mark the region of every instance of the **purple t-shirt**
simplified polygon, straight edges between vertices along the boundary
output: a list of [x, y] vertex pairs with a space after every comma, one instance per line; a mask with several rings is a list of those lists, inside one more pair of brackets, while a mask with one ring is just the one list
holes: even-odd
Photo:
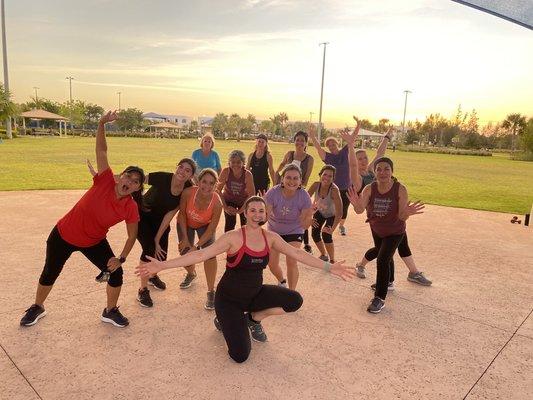
[[268, 224], [268, 229], [281, 235], [296, 234], [303, 234], [304, 230], [300, 223], [300, 215], [303, 210], [311, 208], [312, 204], [311, 199], [306, 190], [302, 189], [298, 189], [293, 197], [289, 198], [284, 197], [282, 193], [282, 189], [280, 185], [276, 185], [267, 192], [265, 196], [265, 200], [268, 205], [272, 206], [273, 212], [269, 215]]
[[350, 184], [350, 174], [348, 154], [348, 145], [345, 145], [339, 152], [338, 154], [333, 154], [329, 152], [326, 152], [325, 158], [324, 162], [333, 166], [336, 168], [334, 183], [338, 186], [340, 190], [345, 190], [349, 188]]

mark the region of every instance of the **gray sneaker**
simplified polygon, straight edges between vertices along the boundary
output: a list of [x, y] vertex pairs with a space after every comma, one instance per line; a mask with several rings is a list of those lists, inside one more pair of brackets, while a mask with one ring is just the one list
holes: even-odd
[[327, 262], [329, 261], [329, 257], [326, 255], [320, 255], [318, 258], [323, 261]]
[[368, 312], [376, 314], [380, 312], [384, 308], [385, 304], [383, 300], [378, 297], [374, 297], [374, 298], [370, 304], [367, 309]]
[[365, 279], [366, 277], [366, 271], [364, 266], [360, 265], [356, 265], [356, 275], [361, 279]]
[[416, 273], [409, 273], [407, 279], [412, 282], [425, 286], [429, 286], [433, 283], [432, 282], [424, 276], [423, 272], [418, 272]]
[[249, 316], [247, 316], [248, 324], [248, 326], [250, 330], [252, 339], [257, 342], [266, 342], [267, 340], [267, 335], [266, 335], [260, 322], [255, 322], [251, 320]]
[[215, 300], [215, 291], [208, 291], [207, 294], [207, 299], [204, 307], [205, 307], [206, 310], [214, 310], [215, 308], [214, 302]]
[[195, 273], [187, 273], [183, 281], [180, 285], [180, 289], [185, 289], [189, 288], [192, 284], [192, 283], [197, 276], [197, 274]]
[[344, 226], [340, 226], [339, 228], [339, 232], [342, 236], [346, 236], [347, 232], [345, 227]]

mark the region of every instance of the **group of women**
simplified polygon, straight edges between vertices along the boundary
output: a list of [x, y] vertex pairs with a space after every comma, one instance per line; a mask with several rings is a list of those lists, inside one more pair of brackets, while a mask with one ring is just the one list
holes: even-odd
[[[346, 279], [366, 277], [365, 265], [377, 257], [376, 293], [367, 309], [371, 314], [380, 312], [394, 280], [393, 255], [397, 248], [410, 270], [408, 280], [423, 284], [431, 284], [415, 266], [405, 235], [405, 220], [422, 212], [423, 204], [409, 202], [406, 189], [392, 176], [393, 161], [383, 156], [391, 133], [384, 137], [375, 160], [369, 164], [365, 150], [354, 150], [359, 128], [358, 122], [353, 133], [341, 132], [341, 138], [347, 143], [343, 148], [334, 136], [324, 140], [328, 151], [322, 148], [313, 131], [296, 133], [294, 139], [295, 149], [286, 153], [279, 167], [275, 171], [266, 135], [257, 135], [255, 150], [247, 157], [240, 149], [229, 153], [228, 166], [223, 168], [214, 149], [215, 141], [211, 135], [204, 135], [198, 150], [178, 163], [174, 173], [156, 172], [145, 175], [141, 168], [132, 165], [116, 176], [108, 165], [105, 124], [118, 118], [115, 112], [107, 112], [100, 120], [96, 137], [97, 170], [93, 170], [93, 185], [68, 213], [60, 219], [48, 237], [45, 264], [38, 285], [34, 304], [25, 313], [19, 324], [30, 327], [47, 314], [43, 305], [66, 261], [74, 251], [80, 251], [102, 272], [96, 279], [107, 282], [107, 301], [101, 319], [120, 328], [130, 323], [117, 306], [122, 283], [122, 266], [137, 239], [143, 250], [136, 272], [141, 278], [137, 299], [143, 307], [153, 307], [149, 286], [165, 291], [166, 285], [157, 274], [164, 269], [182, 267], [187, 271], [180, 288], [188, 289], [196, 278], [195, 265], [203, 261], [208, 291], [205, 308], [216, 312], [215, 326], [223, 332], [231, 358], [238, 362], [246, 361], [250, 352], [250, 334], [255, 341], [267, 341], [261, 322], [265, 317], [299, 310], [303, 297], [296, 291], [299, 275], [298, 262], [320, 269]], [[344, 225], [350, 203], [358, 214], [366, 210], [375, 245], [354, 268], [335, 260], [333, 233], [338, 227], [341, 235], [347, 234]], [[128, 237], [119, 257], [115, 256], [106, 238], [108, 228], [122, 221], [126, 222]], [[170, 225], [176, 214], [180, 257], [167, 261]], [[317, 180], [306, 189], [315, 161], [307, 151], [309, 136], [325, 165], [320, 170]], [[216, 287], [217, 255], [227, 253], [226, 271]], [[278, 281], [277, 285], [263, 285], [263, 271], [267, 266]], [[215, 241], [215, 232], [223, 212], [225, 218], [224, 235]], [[308, 241], [308, 228], [321, 256], [312, 257]], [[280, 253], [286, 256], [286, 277], [279, 263]], [[236, 229], [237, 214], [240, 220], [241, 229]], [[151, 187], [143, 194], [144, 183]]]

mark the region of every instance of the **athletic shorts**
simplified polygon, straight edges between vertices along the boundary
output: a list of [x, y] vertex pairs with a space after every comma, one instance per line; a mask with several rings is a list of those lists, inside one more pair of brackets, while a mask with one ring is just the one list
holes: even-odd
[[303, 235], [305, 234], [301, 233], [303, 234], [294, 234], [280, 235], [282, 239], [288, 243], [293, 242], [297, 242], [302, 243], [303, 241]]

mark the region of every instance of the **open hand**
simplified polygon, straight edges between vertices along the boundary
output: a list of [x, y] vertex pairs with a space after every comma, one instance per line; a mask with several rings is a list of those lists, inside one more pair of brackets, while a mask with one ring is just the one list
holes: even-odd
[[419, 214], [422, 214], [425, 207], [425, 206], [422, 202], [418, 201], [412, 203], [410, 200], [404, 210], [404, 214], [407, 216], [411, 216]]
[[108, 271], [112, 273], [113, 272], [117, 269], [121, 267], [122, 265], [119, 259], [115, 257], [113, 257], [109, 259], [107, 263]]
[[352, 205], [354, 206], [359, 202], [361, 197], [353, 187], [354, 186], [350, 186], [347, 193], [347, 197]]
[[165, 257], [167, 253], [161, 247], [158, 241], [155, 244], [155, 258], [162, 261]]
[[136, 267], [135, 274], [143, 278], [146, 278], [155, 275], [163, 269], [163, 262], [160, 261], [152, 257], [148, 256], [146, 257], [151, 261], [147, 263], [141, 263]]
[[333, 264], [332, 265], [330, 271], [331, 274], [338, 276], [344, 280], [349, 280], [355, 277], [355, 267], [351, 266], [348, 266], [344, 265], [345, 260], [341, 260], [343, 261], [338, 261]]
[[118, 119], [118, 115], [116, 110], [114, 111], [109, 111], [101, 116], [100, 120], [99, 122], [104, 124], [107, 123], [112, 122]]

